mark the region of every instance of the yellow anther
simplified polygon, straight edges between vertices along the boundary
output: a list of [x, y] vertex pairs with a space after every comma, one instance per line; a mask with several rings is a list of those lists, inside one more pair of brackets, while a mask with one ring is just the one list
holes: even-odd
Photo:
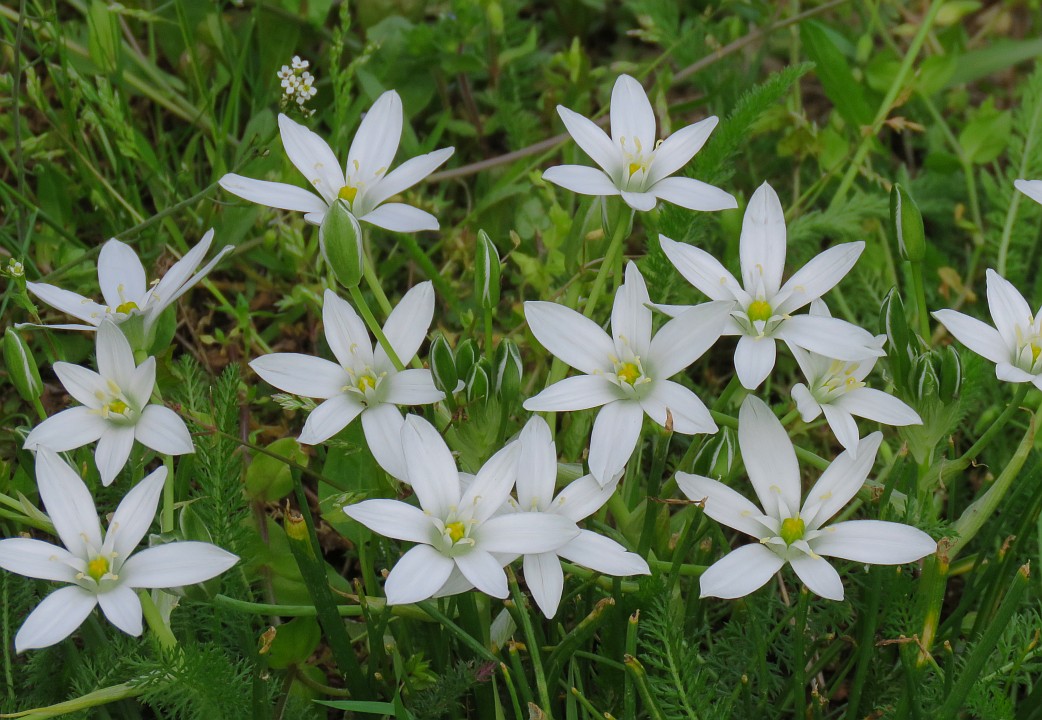
[[805, 522], [799, 517], [787, 518], [782, 521], [780, 533], [781, 538], [789, 545], [803, 538], [805, 530]]
[[97, 582], [100, 582], [102, 578], [110, 571], [110, 564], [107, 558], [99, 556], [89, 561], [88, 566], [87, 574]]
[[456, 521], [446, 525], [446, 532], [453, 543], [459, 542], [458, 541], [465, 536], [465, 524], [461, 521]]
[[364, 393], [367, 388], [375, 388], [376, 380], [372, 375], [365, 374], [358, 378], [356, 385], [357, 388]]
[[353, 202], [358, 192], [356, 187], [348, 185], [346, 185], [340, 189], [337, 196], [351, 204]]
[[138, 310], [139, 306], [135, 302], [131, 301], [126, 301], [117, 306], [115, 309], [116, 313], [129, 314], [134, 310]]
[[750, 321], [766, 321], [770, 319], [773, 311], [769, 303], [763, 300], [755, 300], [749, 306], [747, 312]]
[[630, 177], [643, 168], [643, 164], [635, 162], [631, 162], [628, 168]]
[[633, 386], [641, 376], [641, 372], [638, 366], [633, 363], [624, 363], [617, 373], [619, 379]]

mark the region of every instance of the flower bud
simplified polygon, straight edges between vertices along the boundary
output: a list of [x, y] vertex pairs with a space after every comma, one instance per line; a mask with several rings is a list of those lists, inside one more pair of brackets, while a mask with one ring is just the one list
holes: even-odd
[[890, 195], [890, 209], [891, 229], [896, 238], [899, 249], [903, 259], [912, 262], [922, 262], [925, 256], [925, 234], [922, 216], [915, 202], [903, 187], [896, 183], [892, 187]]
[[458, 378], [469, 378], [471, 370], [476, 362], [478, 355], [477, 349], [473, 340], [469, 338], [459, 343], [455, 352], [455, 365]]
[[320, 245], [322, 253], [331, 267], [337, 279], [345, 288], [351, 289], [358, 286], [362, 275], [363, 259], [362, 232], [358, 221], [351, 212], [346, 202], [338, 198], [327, 212], [320, 228]]
[[914, 349], [911, 342], [912, 333], [908, 326], [904, 305], [899, 293], [894, 287], [884, 299], [880, 312], [880, 325], [888, 340], [888, 365], [891, 375], [891, 380], [902, 390], [910, 389], [905, 383], [909, 375], [914, 357]]
[[456, 391], [459, 379], [453, 352], [444, 335], [438, 335], [432, 343], [429, 353], [429, 360], [435, 386], [445, 394], [447, 398], [451, 397]]
[[516, 400], [520, 390], [523, 368], [518, 346], [513, 341], [503, 338], [497, 347], [494, 360], [495, 380], [495, 387], [500, 399], [509, 404]]
[[483, 230], [479, 230], [476, 246], [475, 269], [475, 296], [483, 310], [492, 310], [499, 304], [500, 294], [501, 261], [497, 250], [487, 233]]
[[961, 356], [953, 346], [949, 345], [940, 350], [940, 397], [943, 402], [950, 403], [958, 398], [961, 390], [963, 377], [962, 373]]
[[8, 326], [4, 335], [4, 360], [12, 383], [21, 397], [28, 402], [34, 402], [42, 396], [43, 386], [36, 361], [24, 339]]
[[727, 427], [721, 427], [718, 433], [707, 441], [700, 450], [695, 460], [696, 471], [705, 467], [705, 475], [711, 478], [723, 479], [729, 476], [734, 466], [736, 439], [735, 431]]
[[472, 402], [482, 399], [487, 399], [491, 386], [489, 373], [486, 367], [487, 363], [483, 360], [472, 367], [466, 383], [468, 401]]
[[935, 363], [935, 356], [931, 353], [925, 353], [916, 358], [913, 382], [916, 397], [921, 401], [937, 397], [941, 382]]

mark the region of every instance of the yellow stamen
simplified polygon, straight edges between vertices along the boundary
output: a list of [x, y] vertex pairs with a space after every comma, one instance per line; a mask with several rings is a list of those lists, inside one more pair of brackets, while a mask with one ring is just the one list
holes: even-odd
[[353, 202], [357, 194], [357, 188], [349, 185], [342, 187], [338, 193], [338, 197], [350, 203]]
[[787, 545], [791, 545], [794, 542], [803, 538], [805, 530], [805, 522], [799, 517], [787, 518], [782, 521], [780, 535]]
[[370, 375], [363, 375], [358, 380], [356, 384], [357, 388], [364, 393], [367, 388], [375, 388], [376, 382], [375, 378]]
[[115, 309], [116, 313], [128, 314], [135, 310], [139, 309], [138, 305], [132, 301], [126, 301], [117, 306]]
[[1030, 347], [1032, 355], [1032, 361], [1033, 363], [1038, 360], [1040, 354], [1042, 354], [1042, 347], [1035, 343], [1031, 343]]
[[446, 531], [449, 537], [452, 541], [454, 543], [458, 542], [465, 534], [465, 524], [461, 521], [455, 521], [457, 522], [450, 523], [446, 525]]
[[99, 556], [89, 561], [88, 564], [87, 574], [97, 582], [101, 581], [102, 577], [106, 575], [110, 569], [110, 564], [107, 558]]
[[640, 370], [636, 364], [632, 363], [624, 363], [617, 373], [619, 379], [631, 385], [634, 385], [641, 375]]
[[116, 399], [112, 401], [105, 406], [106, 411], [110, 414], [124, 415], [129, 409], [129, 405], [121, 400]]
[[769, 320], [772, 315], [772, 309], [769, 303], [763, 300], [756, 300], [749, 305], [747, 312], [750, 321], [764, 321]]
[[631, 162], [628, 168], [630, 177], [638, 171], [642, 169], [643, 167], [641, 163]]

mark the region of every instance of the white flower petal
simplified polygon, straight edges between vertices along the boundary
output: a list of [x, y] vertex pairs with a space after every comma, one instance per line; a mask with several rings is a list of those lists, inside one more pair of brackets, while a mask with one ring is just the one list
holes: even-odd
[[614, 368], [610, 360], [616, 350], [611, 339], [596, 323], [564, 305], [541, 301], [529, 301], [524, 304], [525, 317], [533, 334], [547, 350], [570, 366], [587, 374], [599, 372], [613, 372]]
[[553, 500], [557, 473], [557, 457], [556, 448], [550, 428], [544, 419], [538, 416], [532, 416], [520, 432], [516, 484], [518, 503], [523, 510], [546, 510]]
[[111, 484], [126, 464], [133, 446], [135, 438], [135, 428], [131, 426], [121, 426], [110, 423], [109, 426], [99, 439], [95, 451], [95, 459], [103, 485], [107, 486]]
[[349, 148], [346, 170], [346, 175], [354, 179], [357, 167], [364, 176], [360, 178], [364, 181], [385, 171], [392, 163], [397, 151], [403, 128], [403, 111], [401, 99], [396, 91], [388, 90], [381, 94], [363, 118]]
[[895, 397], [879, 390], [863, 387], [848, 392], [835, 399], [834, 404], [852, 414], [880, 423], [893, 426], [901, 426], [923, 424], [920, 416], [907, 404]]
[[781, 423], [767, 405], [757, 397], [750, 395], [745, 398], [739, 410], [738, 438], [743, 462], [766, 515], [779, 519], [783, 519], [796, 516], [800, 507], [801, 486], [799, 469], [793, 445]]
[[648, 170], [647, 183], [649, 187], [671, 175], [686, 165], [703, 146], [719, 122], [717, 116], [712, 116], [678, 130], [662, 141], [655, 150], [652, 163]]
[[89, 547], [97, 549], [102, 545], [101, 530], [92, 496], [79, 475], [54, 452], [41, 447], [36, 453], [36, 478], [41, 499], [61, 541], [72, 554], [80, 558], [87, 557]]
[[549, 168], [542, 173], [543, 180], [579, 194], [599, 196], [611, 196], [617, 195], [621, 193], [610, 176], [598, 168], [575, 165], [562, 165]]
[[24, 447], [31, 450], [44, 447], [57, 452], [63, 452], [97, 441], [109, 428], [110, 424], [92, 409], [80, 406], [64, 410], [45, 420], [34, 428], [25, 439]]
[[335, 200], [339, 191], [345, 184], [344, 176], [339, 166], [339, 162], [326, 142], [315, 133], [280, 113], [278, 119], [282, 141], [288, 156], [293, 164], [306, 178], [310, 186], [316, 189], [329, 205]]
[[319, 404], [308, 416], [298, 440], [301, 444], [310, 445], [316, 445], [324, 442], [339, 432], [365, 410], [365, 406], [357, 399], [351, 395], [345, 393], [333, 397]]
[[17, 537], [0, 540], [0, 567], [7, 571], [33, 578], [71, 583], [75, 581], [78, 566], [83, 562], [64, 548], [41, 541], [25, 538]]
[[454, 148], [450, 147], [441, 149], [412, 158], [401, 165], [378, 182], [365, 196], [365, 202], [371, 206], [375, 207], [398, 194], [408, 189], [425, 178], [450, 158], [454, 152]]
[[431, 517], [418, 508], [401, 501], [386, 499], [373, 499], [342, 507], [345, 514], [380, 535], [390, 538], [423, 544], [430, 544], [433, 536], [437, 534], [437, 530], [432, 521]]
[[743, 292], [734, 276], [718, 261], [708, 253], [699, 248], [672, 240], [663, 235], [659, 235], [660, 246], [668, 258], [686, 280], [712, 300], [733, 301]]
[[834, 403], [825, 403], [821, 408], [829, 425], [842, 447], [853, 454], [857, 454], [859, 442], [859, 432], [856, 422], [850, 412]]
[[621, 146], [624, 151], [650, 153], [654, 150], [656, 131], [656, 119], [651, 105], [646, 93], [640, 83], [631, 76], [623, 74], [619, 76], [613, 88], [610, 109], [611, 135], [615, 144]]
[[876, 456], [882, 440], [882, 434], [876, 431], [860, 441], [857, 456], [848, 451], [840, 454], [826, 469], [808, 493], [800, 514], [808, 529], [817, 530], [851, 500], [864, 484], [874, 464]]
[[384, 587], [388, 605], [397, 605], [418, 602], [430, 598], [445, 584], [456, 565], [453, 560], [442, 555], [429, 545], [417, 545], [404, 554], [388, 575]]
[[464, 554], [459, 555], [454, 558], [456, 564], [464, 576], [479, 590], [493, 597], [504, 598], [509, 594], [506, 575], [502, 566], [491, 553], [476, 548]]
[[225, 246], [205, 265], [196, 272], [196, 270], [208, 251], [215, 233], [211, 227], [196, 245], [169, 269], [152, 292], [153, 303], [149, 307], [148, 322], [155, 322], [161, 312], [172, 304], [204, 278], [223, 257], [234, 249], [232, 245]]
[[706, 212], [724, 210], [737, 208], [737, 202], [733, 195], [712, 185], [693, 178], [679, 177], [667, 177], [648, 187], [648, 193], [652, 194], [659, 199], [687, 209]]
[[[129, 383], [121, 388], [130, 400], [132, 405], [143, 407], [149, 403], [155, 386], [156, 368], [156, 358], [150, 355], [133, 371]], [[95, 396], [95, 403], [99, 402]]]
[[644, 411], [640, 404], [634, 401], [617, 400], [602, 407], [594, 422], [592, 433], [588, 462], [591, 474], [602, 484], [607, 484], [627, 463], [635, 448], [639, 438], [643, 421]]
[[650, 418], [663, 427], [667, 426], [667, 412], [672, 421], [672, 431], [683, 434], [715, 433], [718, 429], [707, 407], [691, 390], [677, 383], [666, 380], [657, 380], [652, 383], [652, 390], [640, 400], [640, 405]]
[[716, 597], [730, 599], [746, 596], [763, 586], [785, 563], [778, 555], [760, 544], [750, 544], [738, 548], [726, 555], [707, 569], [699, 579], [700, 597]]
[[98, 258], [98, 268], [99, 284], [106, 304], [113, 310], [124, 303], [129, 302], [140, 303], [146, 292], [146, 278], [144, 269], [137, 255], [132, 248], [119, 240], [110, 239], [103, 245]]
[[657, 199], [655, 195], [650, 192], [638, 192], [620, 191], [624, 202], [636, 211], [648, 212], [654, 209], [657, 204]]
[[1001, 380], [1008, 382], [1021, 383], [1034, 381], [1036, 377], [1025, 371], [1006, 362], [999, 362], [996, 366], [996, 377]]
[[105, 551], [114, 553], [117, 561], [121, 563], [133, 552], [147, 532], [154, 519], [167, 475], [167, 468], [159, 467], [136, 485], [124, 496], [113, 515], [105, 537]]
[[1036, 202], [1042, 203], [1042, 180], [1032, 180], [1018, 179], [1013, 182], [1016, 189]]
[[219, 185], [227, 191], [245, 200], [278, 209], [303, 212], [325, 212], [328, 206], [325, 200], [313, 193], [296, 186], [278, 182], [271, 182], [248, 178], [234, 173], [226, 173], [219, 181]]
[[120, 630], [136, 638], [142, 634], [142, 609], [140, 601], [135, 591], [128, 586], [120, 585], [98, 594], [97, 599], [102, 611], [108, 620]]
[[582, 410], [600, 406], [620, 398], [619, 388], [600, 375], [580, 375], [567, 378], [555, 383], [524, 402], [524, 409], [531, 411], [549, 412]]
[[97, 604], [97, 596], [78, 586], [66, 586], [53, 592], [45, 598], [28, 617], [15, 636], [15, 648], [18, 653], [31, 649], [48, 647], [62, 641], [78, 628]]
[[843, 599], [844, 595], [843, 585], [838, 573], [827, 561], [820, 557], [814, 557], [804, 554], [793, 553], [789, 561], [794, 571], [809, 589], [816, 594], [827, 599], [839, 601]]
[[741, 383], [746, 389], [754, 390], [763, 382], [773, 369], [776, 361], [776, 344], [773, 337], [755, 337], [744, 335], [739, 338], [734, 357], [735, 370]]
[[548, 619], [556, 615], [563, 591], [564, 577], [560, 562], [556, 554], [550, 552], [524, 555], [523, 565], [525, 582], [529, 589], [538, 607]]
[[[796, 383], [791, 390], [791, 396], [797, 407], [804, 422], [809, 423], [818, 417], [822, 412], [821, 406], [803, 383]], [[790, 349], [801, 350], [795, 346], [791, 346]]]
[[786, 229], [783, 210], [779, 198], [771, 186], [765, 182], [758, 188], [750, 199], [744, 217], [740, 240], [740, 262], [742, 270], [744, 288], [751, 293], [761, 281], [769, 299], [780, 289], [786, 254]]
[[775, 337], [813, 352], [832, 358], [849, 361], [863, 360], [868, 357], [881, 357], [885, 354], [872, 334], [861, 328], [841, 319], [808, 315], [796, 315], [783, 320], [774, 333]]
[[576, 523], [599, 510], [610, 498], [616, 490], [621, 477], [621, 473], [603, 486], [591, 475], [585, 475], [572, 482], [558, 494], [550, 508], [551, 512], [564, 516]]
[[625, 270], [625, 281], [616, 292], [611, 319], [612, 334], [618, 357], [624, 361], [629, 361], [631, 354], [641, 358], [647, 357], [651, 346], [652, 326], [651, 310], [648, 306], [650, 300], [644, 279], [634, 263], [629, 261]]
[[54, 308], [79, 319], [93, 326], [97, 326], [107, 313], [106, 307], [75, 293], [44, 283], [27, 282], [25, 287], [40, 300]]
[[400, 433], [406, 462], [408, 479], [424, 511], [436, 517], [445, 518], [453, 508], [459, 505], [461, 494], [458, 469], [450, 450], [435, 428], [424, 419], [410, 414], [405, 420]]
[[97, 331], [96, 356], [98, 371], [103, 378], [113, 381], [122, 388], [131, 384], [136, 366], [133, 351], [126, 337], [114, 322], [109, 321], [100, 324]]
[[361, 420], [367, 444], [377, 463], [391, 476], [404, 482], [410, 482], [402, 444], [402, 428], [404, 421], [398, 408], [390, 404], [381, 404], [368, 408], [362, 412]]
[[382, 402], [400, 405], [424, 405], [438, 402], [444, 399], [444, 393], [435, 386], [431, 371], [426, 369], [408, 369], [403, 371], [390, 374], [381, 381], [380, 388]]
[[344, 387], [351, 384], [350, 376], [340, 365], [324, 359], [298, 353], [274, 353], [255, 358], [248, 365], [266, 382], [282, 391], [295, 395], [313, 398], [328, 399], [343, 392]]
[[[426, 336], [433, 318], [435, 303], [434, 291], [432, 282], [427, 281], [419, 284], [409, 290], [390, 314], [383, 328], [384, 335], [402, 363], [408, 365], [417, 352]], [[382, 345], [378, 344], [374, 352], [376, 368], [381, 371], [390, 371], [395, 370]]]
[[1029, 327], [1033, 321], [1031, 310], [1021, 293], [1010, 283], [992, 269], [988, 269], [986, 273], [987, 294], [990, 313], [996, 328], [1005, 341], [1006, 346], [1012, 348], [1017, 347], [1019, 327]]
[[781, 287], [782, 294], [787, 290], [792, 293], [774, 309], [774, 313], [781, 315], [792, 313], [828, 292], [851, 270], [865, 248], [865, 242], [859, 241], [839, 245], [828, 249], [810, 260]]
[[611, 139], [597, 124], [585, 117], [558, 104], [557, 111], [570, 135], [584, 152], [611, 177], [619, 177], [622, 169], [622, 158], [618, 148]]
[[856, 562], [883, 565], [893, 565], [913, 562], [933, 553], [937, 550], [936, 542], [928, 535], [919, 529], [901, 523], [873, 520], [857, 520], [842, 522], [822, 529], [822, 535], [809, 541], [812, 548], [819, 555], [842, 558]]
[[652, 340], [647, 358], [647, 365], [651, 368], [650, 372], [656, 380], [668, 378], [685, 369], [708, 350], [719, 339], [734, 303], [722, 301], [704, 303], [685, 310], [663, 325]]
[[323, 320], [325, 336], [333, 354], [344, 368], [361, 370], [374, 364], [372, 343], [365, 325], [353, 307], [328, 288], [323, 295]]
[[948, 309], [932, 312], [933, 317], [944, 326], [952, 336], [972, 351], [995, 363], [1008, 362], [1012, 356], [1012, 348], [1008, 346], [1003, 338], [996, 329], [977, 319], [956, 311]]
[[238, 557], [213, 544], [193, 541], [182, 541], [169, 543], [145, 549], [131, 556], [123, 566], [120, 574], [121, 580], [125, 585], [135, 588], [169, 588], [200, 583], [222, 574], [238, 562]]
[[439, 229], [438, 220], [431, 214], [418, 208], [402, 203], [386, 203], [358, 218], [359, 220], [393, 232], [409, 233]]
[[691, 500], [697, 503], [701, 502], [703, 510], [707, 516], [727, 526], [759, 539], [773, 535], [774, 531], [768, 518], [749, 500], [733, 489], [716, 480], [699, 475], [677, 472], [676, 479], [681, 491]]
[[472, 508], [472, 518], [478, 522], [482, 522], [499, 510], [507, 500], [510, 492], [514, 486], [518, 470], [518, 457], [520, 446], [519, 442], [511, 442], [495, 453], [481, 468], [473, 480], [465, 489], [459, 502], [460, 508]]
[[651, 571], [646, 561], [638, 554], [626, 551], [625, 547], [613, 540], [588, 530], [581, 530], [578, 536], [557, 551], [558, 555], [574, 563], [600, 573], [612, 576], [625, 576], [641, 574], [648, 575]]
[[564, 516], [552, 513], [532, 512], [520, 512], [495, 516], [488, 519], [476, 529], [477, 546], [490, 553], [525, 554], [551, 552], [556, 551], [579, 535], [579, 528], [570, 520]]
[[194, 452], [194, 445], [186, 424], [172, 409], [152, 403], [144, 409], [134, 428], [135, 438], [144, 445], [162, 454], [179, 455]]

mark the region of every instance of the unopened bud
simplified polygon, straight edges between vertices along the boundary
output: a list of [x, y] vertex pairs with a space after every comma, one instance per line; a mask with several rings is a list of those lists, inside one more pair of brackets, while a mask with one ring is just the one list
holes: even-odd
[[497, 250], [487, 233], [483, 230], [479, 230], [476, 246], [475, 269], [475, 295], [482, 309], [492, 310], [499, 304], [500, 295], [501, 261]]
[[949, 344], [939, 351], [941, 356], [940, 361], [940, 397], [943, 402], [950, 403], [959, 397], [963, 379], [962, 372], [961, 357], [956, 349]]
[[455, 364], [457, 377], [462, 378], [469, 378], [470, 373], [477, 359], [478, 354], [476, 345], [472, 339], [468, 338], [458, 344], [455, 353]]
[[888, 366], [892, 374], [892, 380], [902, 390], [910, 389], [905, 383], [909, 375], [915, 353], [912, 343], [912, 333], [909, 329], [903, 301], [896, 288], [892, 288], [884, 300], [880, 312], [880, 327], [887, 337], [888, 357]]
[[891, 227], [896, 239], [902, 257], [911, 262], [921, 262], [925, 256], [925, 234], [922, 216], [916, 203], [904, 188], [896, 183], [892, 187], [890, 197], [890, 209]]
[[345, 288], [351, 289], [358, 286], [362, 275], [363, 261], [362, 232], [358, 221], [351, 212], [346, 202], [338, 198], [327, 212], [320, 228], [320, 245], [322, 253], [332, 269], [337, 279]]
[[459, 376], [457, 372], [454, 355], [450, 346], [444, 335], [438, 335], [432, 343], [429, 353], [429, 360], [435, 385], [438, 389], [445, 393], [446, 397], [451, 397], [456, 390], [459, 382]]
[[28, 402], [34, 402], [42, 396], [43, 386], [36, 361], [24, 339], [8, 326], [4, 335], [4, 360], [12, 383], [21, 397]]
[[491, 385], [489, 374], [484, 362], [479, 362], [472, 367], [466, 383], [468, 401], [473, 402], [480, 399], [487, 399]]
[[503, 338], [496, 349], [494, 367], [496, 392], [503, 401], [507, 403], [513, 402], [519, 394], [523, 370], [521, 358], [517, 345], [513, 341]]

